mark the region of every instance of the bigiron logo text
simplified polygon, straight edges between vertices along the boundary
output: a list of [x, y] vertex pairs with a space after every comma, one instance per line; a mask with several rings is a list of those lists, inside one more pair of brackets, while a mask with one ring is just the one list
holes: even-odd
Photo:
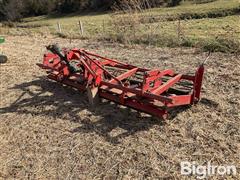
[[198, 179], [202, 179], [206, 178], [210, 176], [223, 176], [221, 177], [230, 176], [234, 176], [238, 173], [237, 172], [236, 166], [232, 165], [221, 165], [219, 166], [213, 165], [209, 162], [208, 161], [207, 165], [201, 165], [194, 161], [195, 162], [191, 162], [186, 161], [182, 162], [181, 163], [181, 175], [190, 176], [192, 175], [197, 177]]

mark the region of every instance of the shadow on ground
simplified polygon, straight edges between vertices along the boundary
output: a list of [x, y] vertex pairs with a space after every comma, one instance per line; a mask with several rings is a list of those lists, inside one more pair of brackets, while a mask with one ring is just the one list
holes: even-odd
[[[0, 108], [0, 115], [6, 113], [29, 114], [36, 116], [42, 116], [48, 118], [58, 118], [79, 123], [80, 126], [70, 131], [73, 133], [88, 133], [93, 132], [103, 137], [108, 141], [112, 143], [118, 143], [120, 139], [134, 134], [140, 131], [145, 131], [155, 125], [160, 126], [164, 126], [165, 121], [160, 119], [154, 118], [148, 115], [143, 116], [138, 112], [129, 108], [126, 108], [104, 100], [99, 106], [93, 109], [88, 106], [87, 95], [69, 87], [63, 86], [55, 82], [53, 82], [42, 77], [37, 77], [34, 81], [23, 83], [15, 86], [8, 90], [21, 91], [21, 95], [17, 99], [17, 100], [7, 107]], [[173, 111], [170, 115], [172, 119], [179, 113], [187, 109], [184, 107]], [[123, 130], [122, 132], [115, 136], [110, 135], [113, 130], [119, 128]]]

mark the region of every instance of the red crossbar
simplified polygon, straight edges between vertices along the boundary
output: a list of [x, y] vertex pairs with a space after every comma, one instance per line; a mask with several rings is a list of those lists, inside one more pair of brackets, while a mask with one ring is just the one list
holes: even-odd
[[[124, 79], [128, 78], [137, 72], [138, 68], [134, 68], [134, 69], [128, 71], [122, 74], [115, 78], [118, 79], [120, 81], [124, 80]], [[114, 84], [118, 82], [114, 79], [113, 79], [109, 81], [109, 83], [113, 83]]]
[[181, 79], [182, 75], [180, 74], [172, 78], [168, 81], [162, 85], [158, 88], [152, 91], [153, 94], [157, 94], [157, 95], [161, 94], [170, 88]]

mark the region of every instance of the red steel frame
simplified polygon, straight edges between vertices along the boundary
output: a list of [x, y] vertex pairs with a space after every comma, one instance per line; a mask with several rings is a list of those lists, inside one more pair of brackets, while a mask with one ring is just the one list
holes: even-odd
[[[49, 78], [66, 85], [71, 86], [79, 90], [84, 91], [88, 89], [97, 89], [99, 96], [106, 99], [131, 108], [156, 116], [166, 118], [168, 113], [168, 109], [178, 106], [187, 105], [197, 103], [200, 99], [201, 90], [204, 71], [204, 65], [200, 65], [194, 75], [175, 74], [172, 69], [161, 70], [157, 69], [151, 70], [152, 69], [141, 68], [101, 56], [87, 51], [83, 49], [74, 49], [70, 50], [64, 49], [60, 52], [55, 45], [47, 47], [51, 52], [44, 55], [43, 64], [37, 64], [42, 68], [47, 70]], [[74, 61], [74, 66], [72, 65]]]

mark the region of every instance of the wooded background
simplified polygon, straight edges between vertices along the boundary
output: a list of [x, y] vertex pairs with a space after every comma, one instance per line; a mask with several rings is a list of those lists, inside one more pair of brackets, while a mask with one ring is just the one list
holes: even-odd
[[175, 6], [179, 4], [182, 0], [0, 0], [0, 20], [17, 21], [24, 17], [32, 16], [43, 15], [51, 13], [69, 13], [85, 11], [104, 11], [108, 10], [119, 9], [123, 10], [128, 8], [130, 6], [134, 6], [135, 8], [144, 9], [155, 7], [166, 6]]

